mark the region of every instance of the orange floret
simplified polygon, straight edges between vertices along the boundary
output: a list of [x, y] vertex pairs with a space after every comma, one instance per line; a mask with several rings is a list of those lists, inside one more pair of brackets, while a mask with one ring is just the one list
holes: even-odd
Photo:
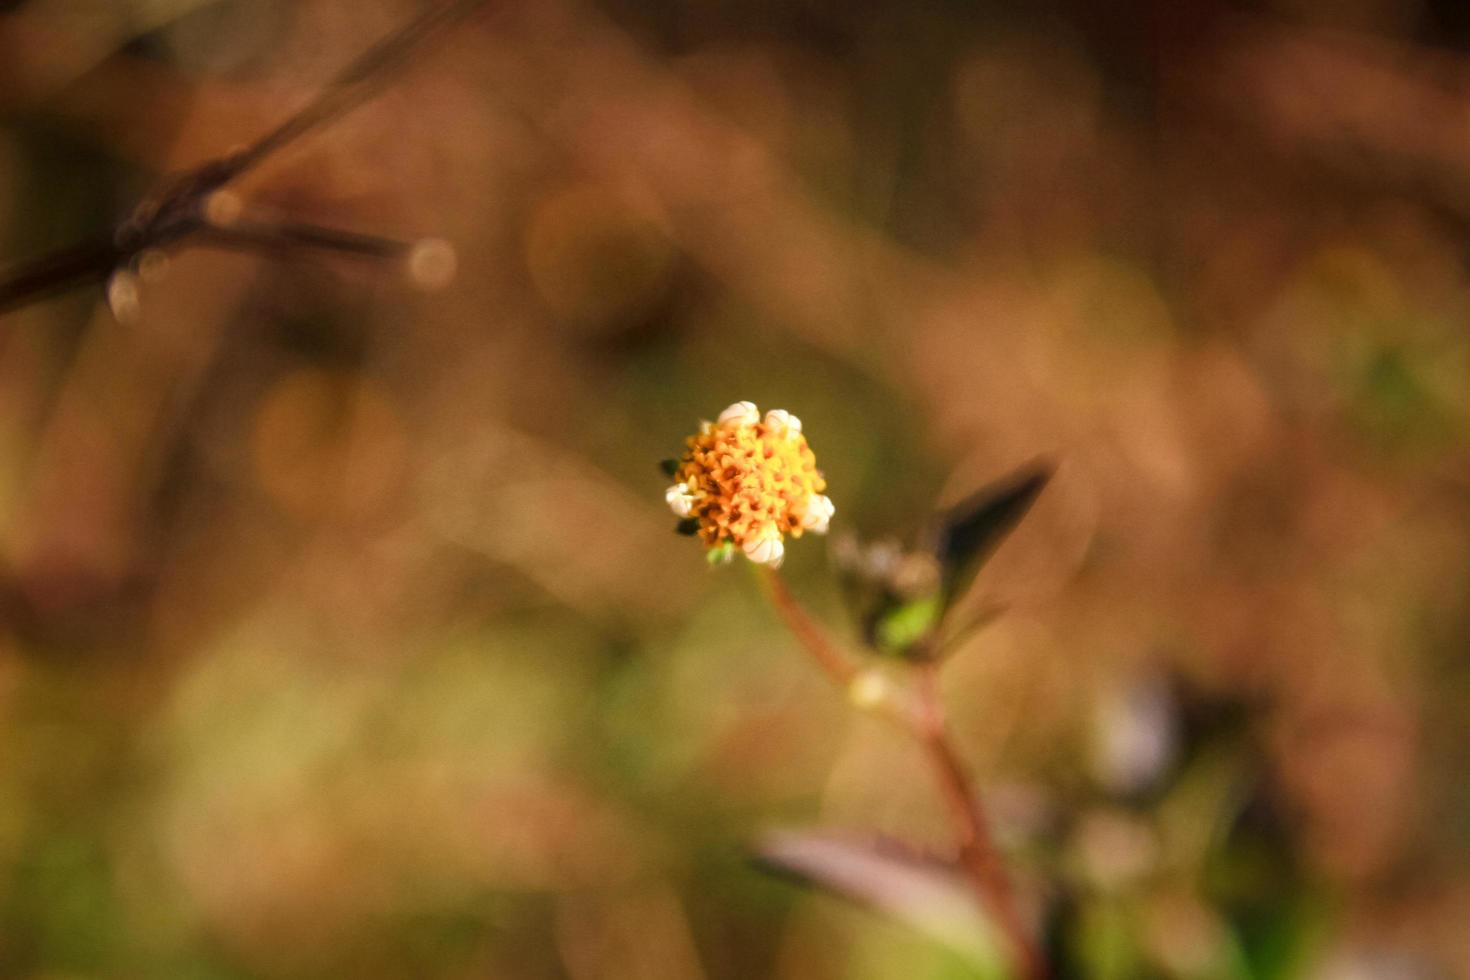
[[691, 515], [699, 521], [699, 536], [710, 549], [728, 541], [740, 547], [772, 532], [799, 538], [804, 530], [800, 519], [811, 499], [823, 492], [827, 486], [805, 437], [798, 432], [760, 422], [752, 424], [716, 425], [690, 438], [676, 474], [694, 497]]

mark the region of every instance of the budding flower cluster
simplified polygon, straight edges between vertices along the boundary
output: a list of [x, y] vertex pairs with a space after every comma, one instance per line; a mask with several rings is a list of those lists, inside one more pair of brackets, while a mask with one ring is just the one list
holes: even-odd
[[835, 507], [822, 492], [827, 487], [796, 416], [778, 408], [763, 415], [751, 402], [739, 402], [726, 408], [715, 423], [702, 423], [700, 432], [687, 440], [687, 450], [677, 464], [675, 484], [666, 489], [665, 500], [676, 515], [697, 523], [696, 532], [710, 550], [738, 548], [752, 561], [777, 567], [784, 556], [784, 536], [799, 537], [805, 532], [826, 533]]

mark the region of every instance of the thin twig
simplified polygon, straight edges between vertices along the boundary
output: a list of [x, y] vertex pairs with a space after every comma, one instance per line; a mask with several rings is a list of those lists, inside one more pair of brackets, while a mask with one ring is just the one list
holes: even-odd
[[313, 99], [309, 104], [243, 150], [226, 158], [225, 181], [231, 180], [305, 134], [335, 120], [375, 94], [377, 85], [405, 62], [409, 53], [421, 45], [431, 36], [474, 12], [486, 0], [449, 0], [424, 11], [417, 18], [360, 55], [340, 71]]
[[[949, 735], [937, 689], [937, 669], [933, 663], [918, 666], [918, 710], [889, 712], [886, 716], [897, 721], [922, 745], [935, 770], [955, 831], [960, 866], [972, 884], [982, 905], [990, 912], [1009, 943], [1022, 974], [1028, 980], [1044, 980], [1048, 971], [1042, 955], [1030, 938], [1010, 881], [990, 833], [984, 808]], [[833, 643], [790, 592], [777, 570], [766, 568], [762, 577], [775, 609], [802, 646], [834, 681], [848, 691], [863, 672], [861, 664], [849, 653]]]
[[412, 243], [383, 237], [295, 222], [250, 222], [240, 221], [226, 226], [208, 226], [199, 233], [198, 242], [201, 246], [265, 251], [279, 253], [303, 249], [327, 251], [366, 258], [387, 259], [402, 259], [412, 250]]
[[[203, 211], [209, 197], [289, 144], [339, 118], [374, 95], [390, 75], [405, 64], [410, 53], [421, 47], [429, 38], [476, 11], [488, 0], [443, 0], [353, 60], [302, 108], [245, 148], [167, 179], [115, 227], [110, 238], [59, 250], [10, 271], [0, 282], [0, 314], [24, 305], [42, 297], [83, 283], [103, 281], [144, 251], [177, 243], [204, 229]], [[374, 255], [375, 250], [366, 237], [300, 226], [301, 235], [287, 235], [293, 245], [313, 245]], [[246, 229], [234, 234], [234, 243], [241, 244], [249, 236]], [[258, 235], [254, 245], [265, 244]]]
[[47, 254], [10, 270], [8, 275], [0, 282], [0, 314], [50, 295], [87, 283], [101, 283], [121, 263], [122, 253], [110, 238], [89, 241]]

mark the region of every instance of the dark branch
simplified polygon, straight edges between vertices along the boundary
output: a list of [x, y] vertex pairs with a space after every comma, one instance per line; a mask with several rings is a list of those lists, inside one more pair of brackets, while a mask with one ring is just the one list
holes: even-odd
[[248, 147], [225, 159], [226, 174], [221, 183], [231, 180], [307, 133], [340, 117], [372, 96], [386, 77], [405, 63], [409, 54], [433, 35], [467, 16], [484, 4], [485, 0], [450, 0], [426, 11], [415, 20], [369, 49], [347, 66], [304, 108]]
[[122, 252], [111, 239], [96, 239], [51, 253], [17, 267], [0, 284], [0, 313], [5, 313], [47, 296], [89, 283], [99, 283], [105, 280], [122, 260]]
[[199, 233], [196, 244], [206, 247], [217, 247], [276, 252], [303, 249], [325, 250], [368, 258], [395, 259], [405, 257], [412, 248], [411, 243], [370, 235], [299, 223], [239, 222], [226, 227], [208, 227]]
[[144, 199], [109, 237], [73, 246], [20, 266], [0, 280], [0, 314], [81, 284], [102, 282], [144, 250], [176, 243], [208, 227], [213, 243], [241, 247], [317, 247], [370, 256], [393, 257], [407, 253], [407, 244], [308, 225], [242, 226], [223, 229], [205, 224], [202, 215], [209, 196], [292, 142], [341, 116], [373, 96], [386, 77], [405, 63], [410, 53], [435, 34], [475, 12], [486, 0], [448, 0], [429, 9], [400, 30], [376, 44], [350, 63], [306, 106], [245, 149], [172, 177]]

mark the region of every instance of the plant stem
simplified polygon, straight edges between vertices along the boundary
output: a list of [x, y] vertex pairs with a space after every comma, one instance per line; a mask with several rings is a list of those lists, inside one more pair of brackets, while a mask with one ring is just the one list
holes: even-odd
[[[933, 765], [956, 832], [959, 865], [971, 883], [983, 907], [989, 911], [1009, 943], [1022, 976], [1030, 980], [1044, 980], [1048, 972], [1043, 958], [1029, 937], [1008, 876], [990, 835], [984, 808], [949, 735], [937, 689], [937, 672], [933, 663], [919, 666], [917, 710], [885, 712], [886, 716], [898, 721], [921, 745]], [[767, 586], [766, 591], [782, 620], [822, 669], [847, 691], [864, 668], [852, 655], [834, 643], [793, 596], [777, 570], [766, 568], [762, 577]]]
[[800, 643], [834, 681], [845, 689], [858, 677], [862, 667], [849, 653], [830, 641], [826, 635], [791, 593], [777, 570], [763, 565], [763, 580], [767, 587], [767, 593], [781, 618]]
[[983, 903], [987, 906], [1010, 941], [1023, 975], [1031, 980], [1042, 980], [1047, 972], [1043, 958], [1031, 940], [1019, 910], [1012, 885], [989, 830], [989, 825], [982, 800], [972, 784], [949, 735], [937, 689], [937, 671], [933, 663], [918, 667], [921, 712], [920, 728], [913, 733], [923, 745], [933, 763], [956, 830], [960, 862], [973, 883]]

